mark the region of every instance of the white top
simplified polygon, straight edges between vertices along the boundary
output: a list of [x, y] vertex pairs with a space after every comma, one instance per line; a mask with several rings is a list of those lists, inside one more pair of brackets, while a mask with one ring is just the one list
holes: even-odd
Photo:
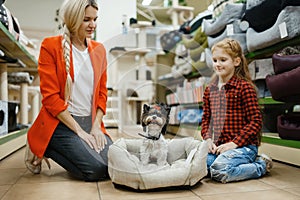
[[77, 116], [87, 116], [91, 115], [91, 110], [93, 93], [94, 83], [94, 74], [92, 65], [88, 50], [87, 48], [83, 51], [78, 50], [73, 44], [72, 46], [72, 51], [74, 71], [74, 81], [72, 89], [72, 94], [70, 99], [68, 102], [69, 104], [68, 109], [71, 114]]

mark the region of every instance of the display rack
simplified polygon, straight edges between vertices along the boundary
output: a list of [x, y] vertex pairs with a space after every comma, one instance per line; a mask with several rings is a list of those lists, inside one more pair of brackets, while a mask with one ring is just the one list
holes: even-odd
[[[285, 140], [280, 138], [278, 133], [271, 133], [267, 131], [263, 133], [262, 140], [262, 144], [259, 149], [260, 153], [265, 153], [271, 156], [275, 160], [281, 161], [295, 165], [300, 166], [300, 156], [299, 158], [300, 150], [300, 141], [290, 140]], [[299, 45], [300, 41], [300, 35], [294, 38], [286, 41], [283, 41], [269, 47], [252, 52], [245, 55], [249, 63], [254, 60], [259, 59], [266, 58], [270, 58], [274, 53], [287, 46]], [[196, 134], [200, 134], [200, 126], [198, 129], [193, 126], [188, 126], [184, 125], [170, 125], [168, 128], [168, 132], [175, 134], [179, 136], [185, 136], [200, 137]], [[263, 107], [265, 105], [277, 105], [284, 104], [283, 102], [275, 101], [270, 97], [267, 97], [259, 99], [259, 104]], [[167, 82], [170, 83], [174, 82], [175, 83], [179, 81], [169, 76], [161, 76], [162, 78], [158, 81], [163, 84]], [[193, 72], [183, 77], [186, 79], [190, 79], [201, 76], [198, 72]], [[171, 89], [177, 86], [169, 86]]]
[[[37, 73], [37, 62], [34, 56], [28, 53], [28, 52], [14, 37], [4, 26], [1, 22], [0, 25], [0, 49], [6, 56], [18, 60], [13, 63], [6, 62], [5, 60], [1, 60], [0, 67], [0, 100], [4, 101], [8, 101], [8, 84], [7, 75], [8, 71], [12, 71], [16, 72], [21, 71], [27, 71], [33, 73]], [[22, 147], [26, 144], [26, 138], [27, 128], [8, 133], [0, 137], [0, 159], [4, 158], [18, 149]], [[20, 102], [21, 106], [20, 113], [22, 119], [21, 120], [24, 124], [28, 123], [26, 116], [28, 115], [28, 84], [20, 84]]]

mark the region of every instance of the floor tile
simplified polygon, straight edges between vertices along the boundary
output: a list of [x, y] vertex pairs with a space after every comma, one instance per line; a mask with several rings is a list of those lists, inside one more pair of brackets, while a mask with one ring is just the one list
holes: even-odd
[[[257, 200], [264, 199], [270, 199], [275, 200], [280, 199], [289, 200], [300, 199], [300, 168], [295, 167], [280, 163], [274, 161], [274, 167], [271, 173], [259, 179], [223, 184], [207, 178], [203, 179], [200, 183], [191, 188], [171, 189], [160, 190], [139, 192], [128, 189], [114, 187], [111, 181], [107, 181], [94, 183], [89, 183], [73, 179], [63, 168], [50, 159], [51, 169], [49, 170], [44, 162], [42, 166], [42, 172], [38, 175], [34, 175], [25, 168], [24, 159], [25, 148], [23, 148], [0, 162], [0, 200], [21, 200], [25, 199], [34, 200], [75, 200], [79, 199], [96, 200], [187, 200], [211, 200], [228, 199], [232, 200], [239, 199], [253, 199]], [[119, 133], [117, 129], [108, 129], [114, 141], [121, 137], [131, 138], [135, 135]]]
[[265, 176], [262, 178], [260, 180], [265, 183], [273, 186], [279, 188], [288, 188], [299, 187], [300, 183], [300, 168], [298, 168], [287, 165], [280, 163], [276, 162], [275, 161], [274, 166], [270, 174]]
[[5, 185], [15, 184], [26, 171], [26, 169], [0, 169], [0, 186]]
[[249, 192], [243, 193], [244, 192], [239, 192], [237, 193], [233, 192], [225, 194], [209, 195], [201, 195], [201, 199], [206, 200], [237, 200], [246, 199], [265, 200], [269, 199], [272, 200], [299, 200], [299, 196], [297, 196], [295, 195], [279, 189], [273, 189], [271, 190], [265, 190]]
[[0, 186], [0, 200], [10, 188], [12, 185], [4, 185]]
[[299, 200], [300, 198], [300, 187], [295, 187], [297, 188], [292, 188], [282, 189], [288, 192], [299, 196]]
[[42, 200], [40, 199], [47, 200], [98, 200], [100, 199], [96, 183], [78, 182], [70, 182], [56, 182], [32, 184], [15, 184], [4, 196], [1, 200], [22, 200], [26, 199], [31, 200]]
[[[50, 170], [48, 169], [43, 169], [41, 173], [39, 174], [33, 174], [29, 171], [27, 170], [25, 174], [19, 179], [18, 183], [40, 183], [51, 182], [64, 181], [68, 181], [73, 182], [72, 177], [70, 177], [68, 173], [62, 168], [54, 168]], [[74, 181], [76, 181], [75, 179]]]
[[25, 148], [21, 148], [21, 149], [17, 151], [0, 162], [0, 169], [6, 169], [21, 168], [25, 168], [24, 159]]
[[101, 200], [132, 200], [141, 199], [145, 200], [156, 199], [175, 199], [180, 197], [180, 199], [186, 199], [190, 198], [195, 199], [196, 196], [194, 193], [187, 189], [172, 189], [149, 191], [140, 191], [142, 192], [131, 190], [132, 189], [117, 188], [110, 182], [112, 181], [107, 181], [105, 182], [98, 182], [99, 186], [101, 198]]
[[239, 192], [245, 192], [263, 190], [268, 190], [273, 189], [275, 188], [258, 180], [251, 180], [236, 182], [229, 183], [223, 184], [212, 180], [208, 178], [202, 180], [200, 184], [196, 185], [192, 190], [194, 192], [199, 196], [204, 195], [223, 194]]

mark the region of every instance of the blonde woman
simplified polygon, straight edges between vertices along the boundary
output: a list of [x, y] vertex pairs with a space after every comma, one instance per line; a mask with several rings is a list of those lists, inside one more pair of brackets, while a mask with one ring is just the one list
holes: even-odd
[[106, 56], [106, 52], [103, 45], [91, 39], [96, 27], [97, 15], [98, 8], [96, 0], [66, 0], [59, 11], [63, 13], [63, 35], [45, 38], [42, 43], [38, 63], [38, 70], [40, 78], [40, 89], [43, 97], [42, 102], [42, 107], [38, 116], [28, 132], [28, 143], [31, 150], [38, 158], [32, 162], [28, 168], [34, 173], [39, 173], [41, 168], [41, 162], [44, 157], [52, 159], [68, 171], [71, 175], [82, 180], [89, 181], [96, 181], [108, 178], [107, 165], [108, 160], [107, 155], [108, 148], [112, 141], [103, 124], [102, 118], [106, 111], [107, 91], [106, 84], [107, 78], [106, 69], [107, 65]]

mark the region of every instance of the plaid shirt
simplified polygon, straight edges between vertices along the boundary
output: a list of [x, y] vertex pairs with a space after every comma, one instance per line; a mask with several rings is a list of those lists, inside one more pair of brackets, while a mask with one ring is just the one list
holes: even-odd
[[215, 82], [206, 87], [203, 99], [203, 114], [201, 127], [202, 127], [201, 133], [204, 140], [211, 138], [217, 146], [229, 142], [233, 142], [239, 146], [239, 147], [247, 145], [259, 145], [258, 137], [262, 127], [262, 117], [259, 105], [258, 103], [256, 91], [250, 83], [233, 76], [219, 91], [218, 84], [217, 86], [218, 81]]

